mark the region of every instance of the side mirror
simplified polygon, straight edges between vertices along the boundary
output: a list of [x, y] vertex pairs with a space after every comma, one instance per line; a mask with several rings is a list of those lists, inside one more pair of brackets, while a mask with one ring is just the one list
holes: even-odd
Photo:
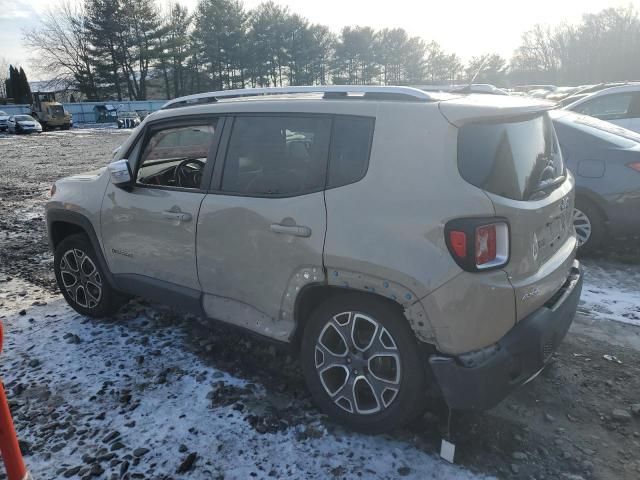
[[111, 180], [114, 185], [121, 188], [127, 188], [132, 186], [133, 182], [132, 177], [133, 177], [129, 163], [126, 159], [116, 161], [112, 162], [108, 165], [108, 169], [110, 173]]

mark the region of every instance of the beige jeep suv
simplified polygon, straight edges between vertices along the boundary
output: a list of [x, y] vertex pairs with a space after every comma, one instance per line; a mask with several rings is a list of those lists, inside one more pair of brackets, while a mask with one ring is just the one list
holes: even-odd
[[59, 180], [46, 210], [58, 287], [70, 305], [83, 315], [112, 315], [127, 295], [138, 295], [246, 329], [296, 347], [312, 397], [325, 412], [355, 429], [380, 433], [406, 423], [422, 412], [427, 391], [437, 391], [453, 409], [487, 409], [496, 404], [513, 389], [538, 374], [563, 338], [575, 313], [582, 285], [572, 221], [574, 179], [564, 166], [546, 102], [505, 96], [432, 94], [406, 87], [333, 86], [242, 90], [201, 94], [172, 100], [137, 127], [107, 169]]

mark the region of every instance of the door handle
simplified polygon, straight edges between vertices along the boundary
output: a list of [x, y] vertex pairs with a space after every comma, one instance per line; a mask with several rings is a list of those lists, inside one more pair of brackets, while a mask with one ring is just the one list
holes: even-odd
[[310, 237], [312, 232], [311, 228], [305, 226], [301, 226], [293, 225], [294, 226], [278, 224], [271, 224], [270, 227], [271, 230], [276, 233], [292, 235], [302, 237]]
[[192, 218], [191, 214], [182, 212], [168, 211], [164, 211], [163, 213], [163, 217], [168, 220], [176, 221], [181, 222], [187, 222], [191, 220]]

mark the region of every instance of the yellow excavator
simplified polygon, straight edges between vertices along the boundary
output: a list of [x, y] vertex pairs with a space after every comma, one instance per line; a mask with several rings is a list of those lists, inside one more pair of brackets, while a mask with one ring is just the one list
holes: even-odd
[[33, 101], [31, 107], [31, 114], [42, 126], [43, 130], [59, 128], [66, 130], [70, 129], [73, 124], [73, 118], [71, 113], [65, 110], [62, 104], [56, 101], [54, 92], [33, 92]]

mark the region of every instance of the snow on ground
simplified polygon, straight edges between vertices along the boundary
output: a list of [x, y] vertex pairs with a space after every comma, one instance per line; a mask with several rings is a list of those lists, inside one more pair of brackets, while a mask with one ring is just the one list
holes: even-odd
[[592, 261], [583, 262], [584, 272], [584, 282], [579, 309], [581, 313], [596, 318], [616, 321], [633, 325], [640, 326], [640, 265], [615, 263], [600, 260], [596, 263]]
[[[199, 358], [182, 347], [183, 333], [179, 326], [163, 324], [161, 312], [151, 309], [133, 310], [109, 320], [97, 321], [80, 316], [68, 307], [61, 297], [48, 295], [45, 301], [33, 302], [33, 287], [14, 279], [0, 283], [0, 318], [5, 326], [5, 345], [0, 364], [17, 428], [28, 454], [25, 458], [35, 478], [121, 478], [128, 471], [131, 478], [173, 478], [181, 467], [188, 471], [183, 477], [197, 479], [226, 478], [361, 478], [469, 479], [484, 478], [449, 464], [409, 444], [383, 436], [364, 436], [333, 427], [328, 431], [319, 414], [306, 412], [304, 421], [267, 425], [257, 422], [267, 403], [266, 390], [262, 386], [201, 363]], [[30, 287], [29, 294], [25, 295], [24, 286]], [[195, 456], [193, 466], [187, 464]]]

